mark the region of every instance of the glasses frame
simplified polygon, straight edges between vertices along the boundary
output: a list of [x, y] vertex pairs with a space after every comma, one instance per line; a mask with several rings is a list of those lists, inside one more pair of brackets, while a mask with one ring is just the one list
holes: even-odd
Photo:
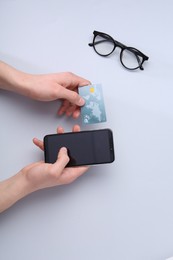
[[[135, 70], [137, 69], [144, 70], [143, 65], [144, 62], [150, 58], [137, 49], [133, 47], [129, 47], [114, 39], [109, 35], [105, 33], [97, 31], [93, 31], [94, 36], [93, 41], [94, 42], [87, 44], [91, 47], [93, 47], [96, 53], [101, 56], [106, 57], [112, 54], [116, 48], [117, 47], [121, 48], [120, 57], [120, 61], [121, 63], [126, 69], [131, 70]], [[99, 43], [103, 42], [106, 40], [102, 40], [98, 42], [95, 42], [95, 40], [97, 36], [100, 36], [108, 40], [114, 44], [113, 50], [109, 53], [107, 54], [102, 54], [98, 52], [95, 46], [96, 45]], [[126, 50], [127, 50], [131, 52], [135, 55], [138, 62], [139, 66], [138, 66], [134, 68], [130, 68], [125, 65], [122, 60], [123, 56], [123, 52]], [[143, 59], [140, 59], [141, 58]]]

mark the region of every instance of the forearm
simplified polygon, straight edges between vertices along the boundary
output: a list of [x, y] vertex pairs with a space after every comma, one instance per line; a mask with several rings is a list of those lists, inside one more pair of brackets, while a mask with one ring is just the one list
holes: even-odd
[[29, 91], [26, 84], [29, 74], [19, 71], [5, 63], [1, 61], [0, 62], [0, 88], [3, 89], [10, 91], [17, 92], [15, 93], [21, 94], [27, 96]]
[[24, 176], [21, 171], [15, 175], [4, 181], [0, 182], [0, 213], [2, 212], [14, 204], [19, 200], [30, 193], [31, 191], [28, 184], [26, 177], [25, 179], [25, 174]]

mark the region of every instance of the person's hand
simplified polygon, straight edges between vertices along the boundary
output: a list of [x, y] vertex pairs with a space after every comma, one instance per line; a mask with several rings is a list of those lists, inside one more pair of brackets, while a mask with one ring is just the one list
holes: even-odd
[[[26, 178], [30, 186], [30, 189], [33, 191], [44, 188], [49, 187], [55, 186], [57, 185], [68, 184], [72, 182], [88, 170], [89, 167], [85, 166], [77, 167], [69, 167], [65, 168], [65, 167], [69, 161], [69, 158], [67, 153], [67, 149], [65, 147], [61, 148], [57, 156], [57, 160], [54, 164], [50, 164], [42, 162], [40, 162], [34, 163], [22, 169], [22, 173]], [[43, 144], [44, 143], [36, 138], [33, 139], [34, 144], [40, 148], [40, 149], [44, 150]], [[65, 130], [61, 127], [58, 127], [57, 132], [58, 134], [62, 134]], [[80, 127], [76, 124], [73, 128], [74, 132], [80, 131]]]
[[84, 105], [85, 102], [83, 98], [79, 96], [78, 91], [78, 87], [91, 84], [89, 81], [74, 74], [69, 72], [65, 72], [67, 73], [62, 73], [42, 75], [27, 75], [25, 81], [28, 91], [28, 95], [32, 98], [36, 100], [45, 101], [51, 101], [59, 99], [63, 100], [58, 113], [60, 115], [66, 114], [68, 116], [73, 116], [73, 118], [78, 118], [80, 114], [80, 107]]
[[36, 100], [43, 101], [53, 101], [59, 99], [63, 101], [58, 112], [59, 115], [63, 115], [64, 113], [68, 116], [72, 116], [77, 119], [80, 114], [80, 107], [84, 105], [85, 101], [79, 96], [78, 91], [78, 87], [91, 84], [89, 81], [70, 72], [58, 73], [49, 74], [35, 75], [22, 72], [1, 61], [0, 62], [0, 88], [18, 93]]
[[[69, 161], [66, 147], [62, 147], [59, 152], [57, 156], [57, 161], [53, 164], [45, 163], [42, 161], [31, 164], [25, 167], [21, 170], [15, 175], [4, 181], [0, 182], [0, 213], [8, 208], [14, 204], [19, 200], [29, 194], [37, 190], [45, 188], [59, 185], [68, 184], [72, 182], [87, 171], [90, 168], [86, 166], [74, 167], [69, 167], [65, 168]], [[36, 146], [43, 150], [43, 142], [34, 137], [33, 141]], [[57, 134], [61, 134], [65, 131], [61, 126], [57, 130]], [[76, 124], [73, 128], [73, 131], [80, 131], [80, 127]]]

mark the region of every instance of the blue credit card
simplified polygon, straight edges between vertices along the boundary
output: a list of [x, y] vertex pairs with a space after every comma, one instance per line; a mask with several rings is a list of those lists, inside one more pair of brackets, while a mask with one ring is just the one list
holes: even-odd
[[104, 102], [102, 88], [101, 84], [92, 84], [94, 85], [90, 85], [79, 87], [78, 92], [79, 90], [79, 95], [83, 97], [85, 101], [85, 105], [82, 107], [81, 108], [81, 115], [83, 124], [92, 124], [106, 122], [106, 115]]

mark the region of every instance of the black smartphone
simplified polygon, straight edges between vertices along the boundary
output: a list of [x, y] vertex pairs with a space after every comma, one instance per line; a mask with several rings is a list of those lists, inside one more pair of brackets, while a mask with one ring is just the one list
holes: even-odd
[[101, 129], [99, 130], [94, 130], [86, 131], [74, 132], [59, 134], [46, 135], [44, 138], [44, 142], [45, 162], [48, 163], [54, 163], [57, 159], [57, 155], [61, 147], [67, 147], [68, 153], [70, 160], [66, 167], [86, 165], [92, 165], [97, 164], [110, 163], [114, 161], [114, 153], [113, 134], [110, 129]]

